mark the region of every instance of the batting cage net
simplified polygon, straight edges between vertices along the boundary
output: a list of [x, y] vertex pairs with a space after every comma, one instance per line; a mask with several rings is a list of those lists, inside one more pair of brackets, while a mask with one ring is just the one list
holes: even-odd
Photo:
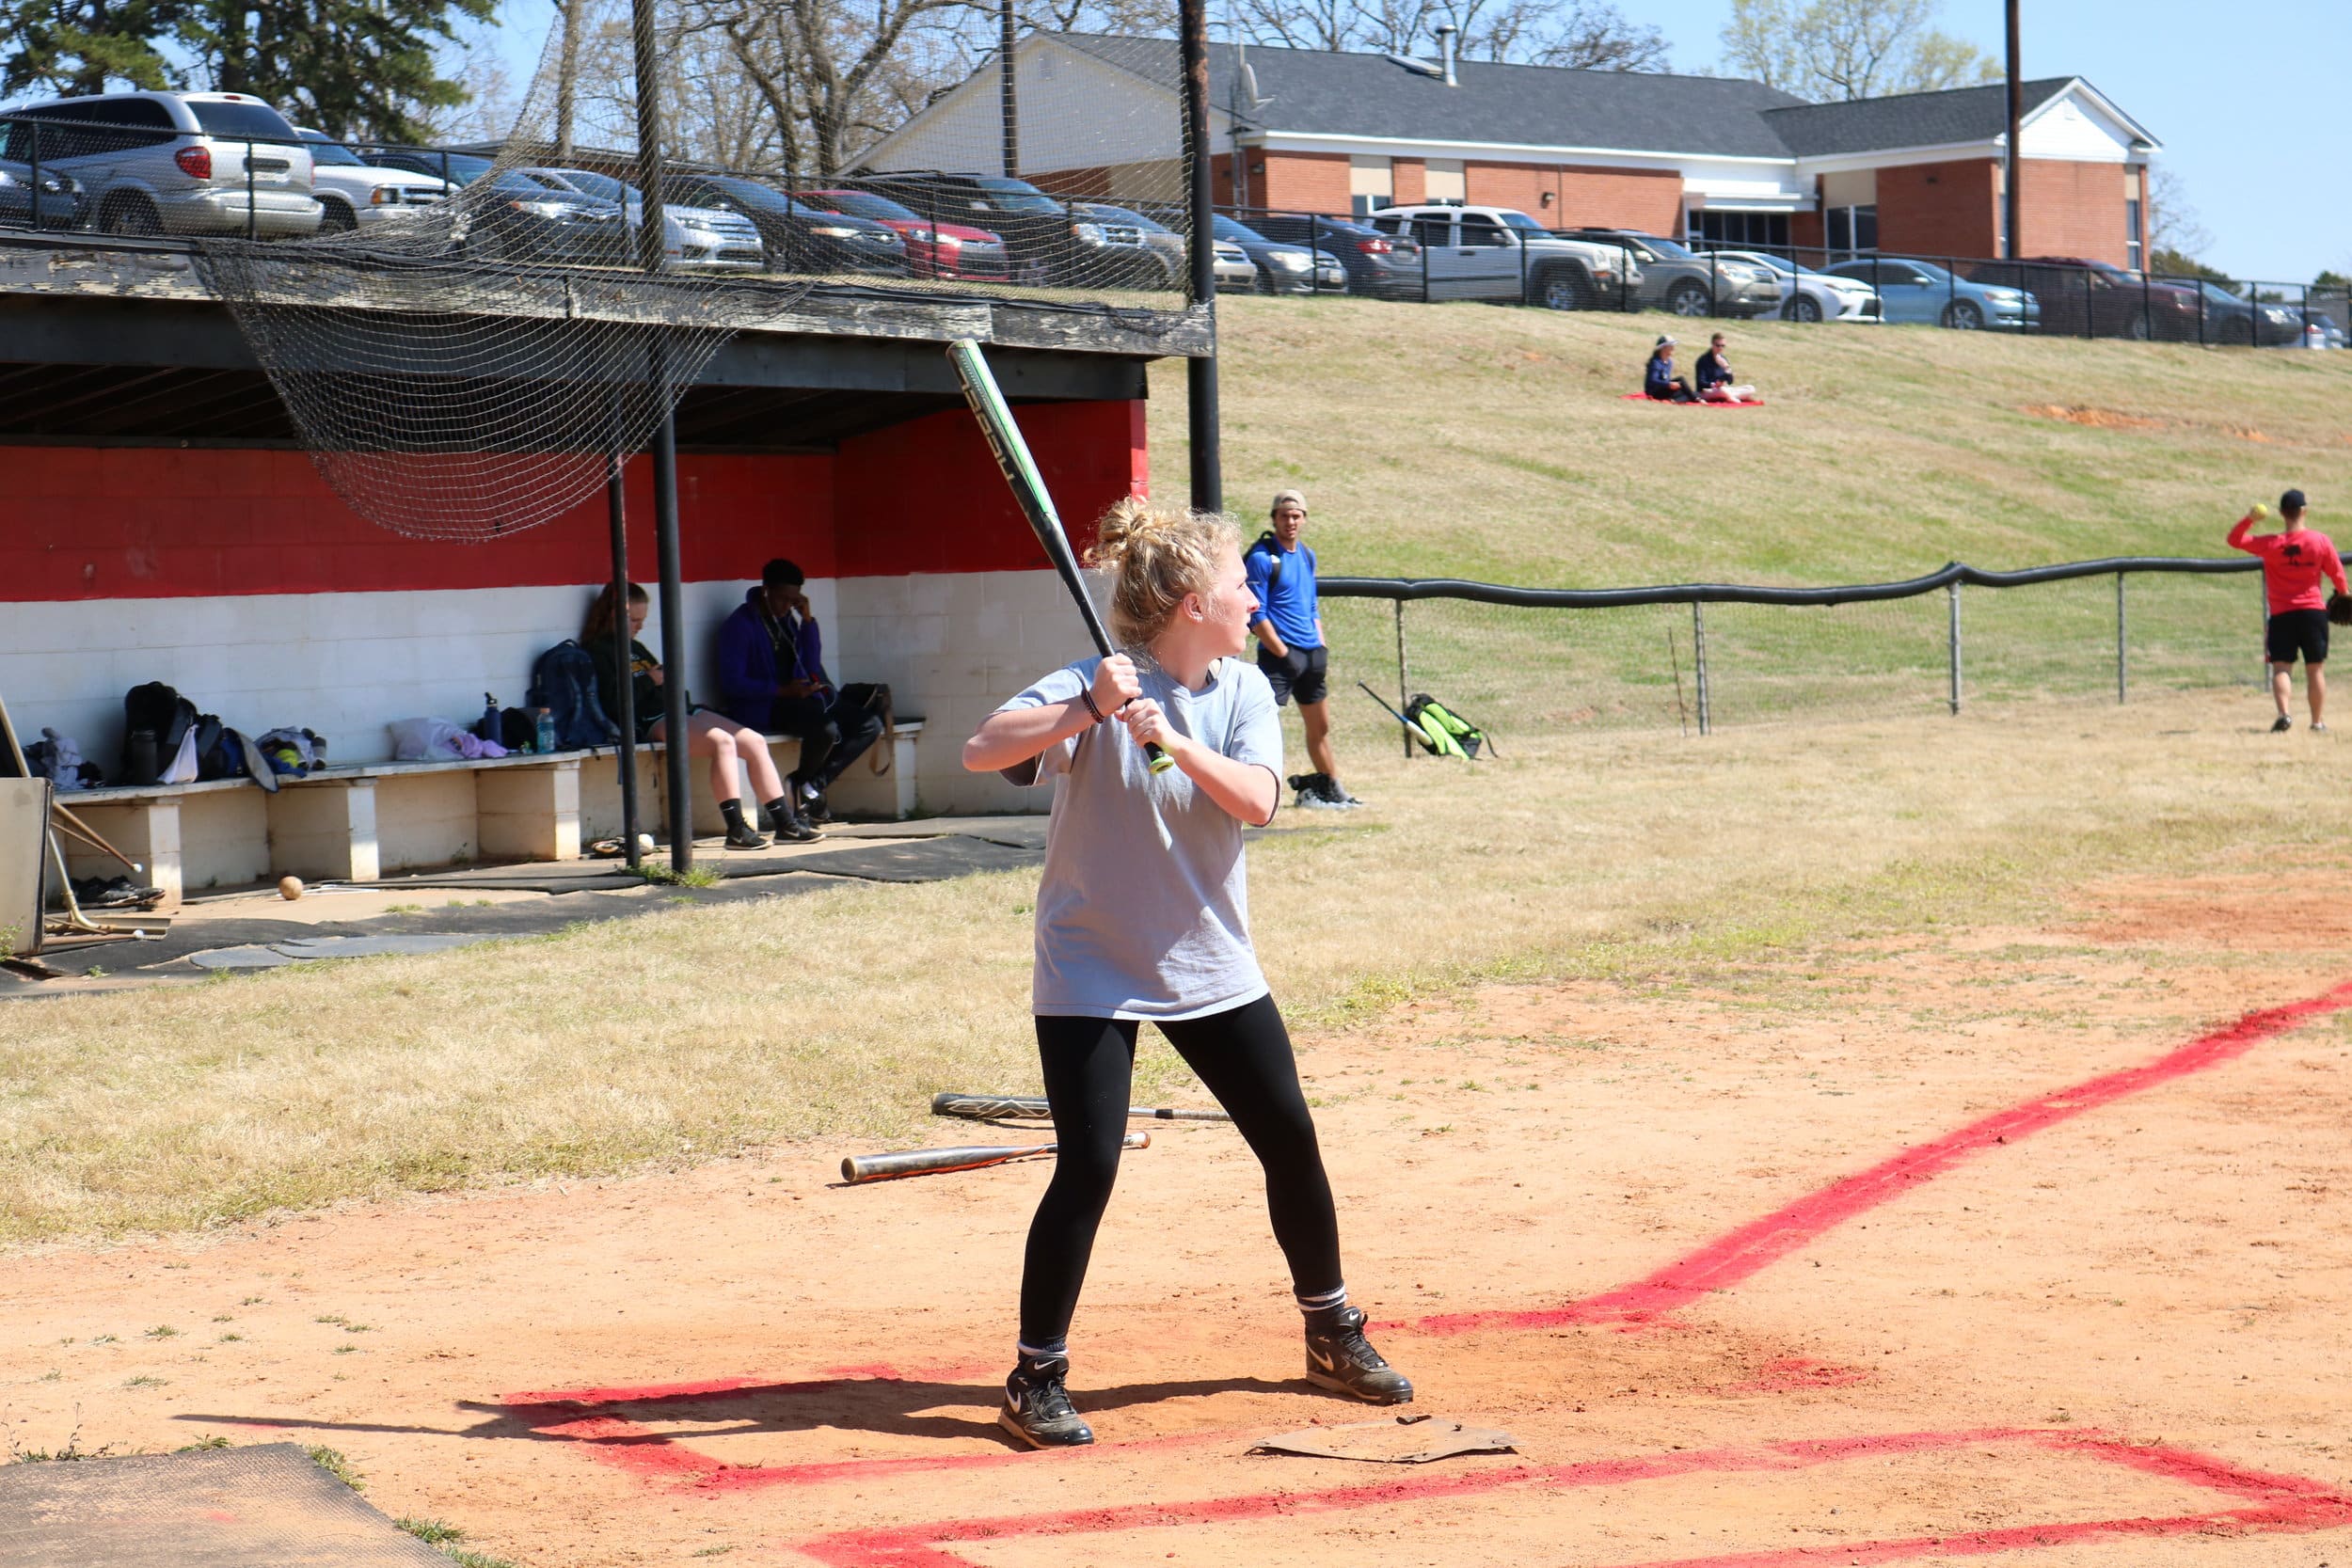
[[1130, 338], [1180, 328], [1189, 278], [1184, 214], [1191, 165], [1174, 40], [1030, 34], [1005, 58], [993, 10], [915, 7], [886, 29], [829, 8], [683, 0], [566, 0], [510, 126], [498, 138], [458, 148], [343, 142], [293, 125], [260, 99], [111, 99], [41, 105], [8, 117], [8, 151], [24, 165], [25, 227], [193, 238], [200, 277], [229, 304], [327, 481], [361, 515], [406, 535], [479, 539], [530, 528], [583, 501], [604, 483], [612, 457], [638, 451], [733, 333], [762, 326], [809, 330], [805, 303], [817, 289], [896, 296], [898, 311], [966, 309], [975, 297], [1118, 318]]
[[1542, 591], [1458, 582], [1331, 578], [1319, 584], [1332, 660], [1335, 721], [1351, 742], [1410, 746], [1400, 722], [1372, 698], [1400, 709], [1423, 691], [1508, 738], [1593, 729], [1709, 732], [1721, 726], [1960, 711], [1966, 704], [2042, 698], [2124, 701], [2133, 693], [2255, 684], [2265, 679], [2259, 564], [2248, 560], [2128, 558], [1994, 574], [1959, 565], [1907, 582], [1796, 590], [1699, 585], [1617, 590]]

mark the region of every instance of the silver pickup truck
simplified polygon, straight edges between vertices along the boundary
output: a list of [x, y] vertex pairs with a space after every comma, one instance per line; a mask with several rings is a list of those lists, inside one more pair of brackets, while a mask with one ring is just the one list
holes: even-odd
[[1510, 299], [1563, 310], [1613, 306], [1625, 292], [1640, 290], [1641, 275], [1618, 246], [1558, 237], [1518, 210], [1485, 206], [1417, 205], [1381, 209], [1367, 219], [1376, 230], [1418, 240], [1423, 251], [1428, 300]]

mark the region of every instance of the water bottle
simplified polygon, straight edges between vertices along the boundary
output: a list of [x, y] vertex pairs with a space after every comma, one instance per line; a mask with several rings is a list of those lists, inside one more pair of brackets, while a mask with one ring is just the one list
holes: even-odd
[[541, 707], [533, 710], [535, 722], [533, 750], [540, 754], [549, 754], [557, 750], [555, 727], [551, 708]]

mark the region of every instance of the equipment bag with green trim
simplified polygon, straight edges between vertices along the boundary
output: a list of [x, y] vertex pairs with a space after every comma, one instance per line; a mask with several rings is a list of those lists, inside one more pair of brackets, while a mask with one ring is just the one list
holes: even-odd
[[1408, 723], [1421, 732], [1432, 754], [1474, 759], [1483, 749], [1492, 751], [1493, 743], [1480, 726], [1456, 714], [1425, 693], [1413, 695], [1404, 712]]

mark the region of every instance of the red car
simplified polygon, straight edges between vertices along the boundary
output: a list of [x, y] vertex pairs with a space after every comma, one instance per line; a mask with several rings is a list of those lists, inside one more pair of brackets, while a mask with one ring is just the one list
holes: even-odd
[[795, 199], [816, 208], [879, 222], [898, 231], [904, 238], [910, 269], [915, 277], [952, 277], [982, 281], [1007, 279], [1009, 276], [1009, 254], [998, 234], [959, 224], [932, 221], [893, 199], [867, 192], [836, 188], [794, 192]]

